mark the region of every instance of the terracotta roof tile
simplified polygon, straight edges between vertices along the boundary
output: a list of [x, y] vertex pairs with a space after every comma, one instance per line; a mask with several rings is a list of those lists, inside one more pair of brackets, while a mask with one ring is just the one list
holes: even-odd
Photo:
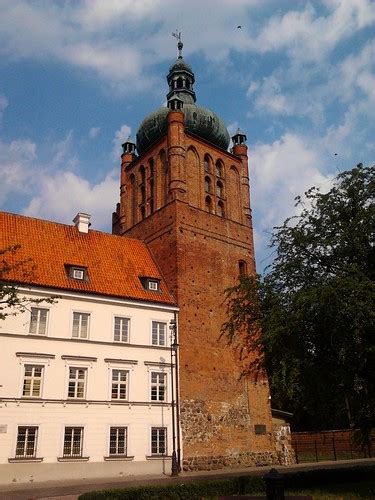
[[[7, 275], [7, 279], [25, 284], [126, 298], [171, 304], [175, 304], [175, 300], [169, 291], [163, 278], [145, 243], [137, 240], [92, 230], [87, 233], [80, 233], [76, 227], [14, 214], [0, 212], [0, 250], [12, 245], [21, 245], [13, 257], [9, 252], [4, 255], [7, 261], [14, 263], [24, 260], [31, 259], [29, 263]], [[88, 281], [70, 279], [65, 268], [68, 263], [87, 268]], [[139, 279], [141, 275], [161, 280], [161, 293], [144, 290]], [[25, 270], [30, 272], [25, 274]]]

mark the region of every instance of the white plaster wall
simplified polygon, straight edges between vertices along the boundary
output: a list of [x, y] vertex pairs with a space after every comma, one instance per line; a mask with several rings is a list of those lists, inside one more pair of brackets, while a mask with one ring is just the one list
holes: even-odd
[[[170, 354], [169, 349], [131, 347], [126, 344], [109, 345], [85, 341], [52, 340], [32, 337], [17, 337], [11, 335], [1, 337], [2, 348], [0, 352], [0, 375], [1, 379], [0, 398], [22, 398], [23, 364], [36, 364], [44, 366], [42, 393], [42, 399], [67, 399], [68, 376], [69, 366], [87, 368], [86, 400], [97, 400], [106, 401], [110, 400], [111, 378], [111, 369], [117, 368], [129, 371], [128, 401], [150, 402], [150, 371], [166, 372], [167, 376], [167, 401], [171, 401], [170, 385], [168, 381], [170, 377], [170, 367], [149, 365], [145, 364], [150, 362], [159, 363], [170, 363]], [[138, 363], [105, 362], [104, 359], [114, 359], [136, 361]], [[48, 354], [56, 358], [47, 360], [34, 354]], [[84, 360], [84, 356], [97, 358], [97, 361]], [[75, 359], [61, 359], [65, 356], [77, 357]]]
[[[114, 316], [121, 316], [130, 318], [130, 344], [151, 345], [151, 320], [162, 321], [168, 321], [173, 319], [172, 309], [155, 304], [139, 303], [134, 303], [86, 294], [78, 295], [68, 295], [63, 292], [56, 292], [61, 294], [56, 304], [41, 304], [37, 307], [49, 308], [47, 337], [72, 339], [72, 320], [73, 312], [81, 312], [90, 313], [90, 320], [89, 339], [94, 341], [113, 342], [113, 326]], [[29, 334], [30, 311], [26, 311], [15, 316], [9, 316], [0, 323], [0, 332], [22, 334]], [[26, 292], [21, 294], [31, 298], [36, 297], [47, 296], [47, 293], [31, 294]]]
[[[29, 310], [0, 322], [0, 483], [49, 480], [62, 478], [109, 477], [138, 473], [156, 473], [170, 470], [170, 459], [146, 459], [150, 452], [150, 437], [151, 427], [167, 427], [168, 439], [168, 455], [172, 452], [171, 368], [167, 366], [160, 367], [146, 363], [170, 363], [170, 349], [151, 346], [151, 320], [167, 322], [167, 339], [169, 343], [169, 322], [175, 317], [173, 308], [104, 298], [62, 293], [56, 304], [39, 305], [49, 309], [47, 335], [28, 335], [30, 316]], [[43, 463], [8, 463], [8, 459], [14, 457], [18, 425], [37, 425], [39, 429], [37, 448], [37, 456], [43, 458]], [[89, 456], [89, 462], [59, 463], [57, 458], [62, 455], [64, 426], [84, 426], [84, 456]], [[108, 454], [109, 426], [128, 426], [128, 455], [134, 457], [132, 461], [103, 461]], [[35, 400], [22, 398], [22, 386], [25, 363], [44, 365], [42, 399]], [[82, 366], [87, 368], [87, 383], [85, 400], [67, 400], [68, 366]], [[128, 401], [119, 403], [110, 400], [111, 374], [112, 367], [129, 370]], [[164, 371], [167, 375], [167, 404], [158, 405], [150, 403], [150, 371]], [[91, 316], [89, 340], [71, 339], [72, 311], [90, 312]], [[130, 344], [113, 343], [113, 319], [116, 315], [130, 318]], [[106, 358], [121, 360], [132, 360], [138, 363], [104, 362]], [[66, 361], [63, 356], [77, 357]], [[50, 359], [37, 354], [50, 354]], [[81, 357], [96, 358], [95, 362]]]

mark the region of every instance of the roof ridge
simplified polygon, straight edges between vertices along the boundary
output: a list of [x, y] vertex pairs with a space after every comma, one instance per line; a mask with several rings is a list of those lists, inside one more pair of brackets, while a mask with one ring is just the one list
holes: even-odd
[[[68, 228], [75, 229], [75, 225], [52, 220], [48, 219], [44, 219], [36, 217], [23, 214], [20, 214], [12, 212], [8, 212], [0, 210], [0, 215], [9, 215], [14, 217], [27, 219], [60, 226], [64, 226]], [[89, 232], [94, 233], [98, 233], [107, 236], [136, 241], [146, 246], [147, 247], [146, 243], [142, 240], [132, 237], [126, 235], [122, 236], [105, 231], [97, 229], [89, 229]]]

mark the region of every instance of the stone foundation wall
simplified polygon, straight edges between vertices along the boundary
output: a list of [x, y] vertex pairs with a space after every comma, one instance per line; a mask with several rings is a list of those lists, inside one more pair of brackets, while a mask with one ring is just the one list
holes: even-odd
[[296, 463], [296, 458], [294, 449], [292, 445], [292, 438], [289, 424], [279, 424], [274, 426], [273, 432], [275, 440], [276, 451], [280, 465], [288, 465]]
[[254, 452], [241, 453], [228, 455], [185, 457], [183, 461], [183, 471], [212, 470], [228, 468], [260, 466], [275, 465], [279, 464], [278, 458], [276, 454], [271, 452], [262, 452], [258, 453]]
[[246, 397], [243, 393], [237, 400], [235, 404], [231, 404], [224, 402], [214, 404], [199, 400], [189, 400], [181, 401], [180, 409], [182, 432], [184, 446], [195, 445], [198, 443], [211, 443], [216, 436], [221, 436], [224, 428], [224, 430], [233, 427], [239, 432], [244, 431], [248, 432], [250, 422]]

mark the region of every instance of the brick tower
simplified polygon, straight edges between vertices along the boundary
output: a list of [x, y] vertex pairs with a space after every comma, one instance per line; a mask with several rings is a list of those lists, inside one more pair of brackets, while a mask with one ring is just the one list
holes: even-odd
[[137, 146], [130, 139], [123, 145], [120, 200], [113, 218], [113, 233], [145, 240], [152, 252], [179, 304], [180, 385], [180, 407], [184, 464], [185, 469], [209, 469], [232, 465], [273, 463], [275, 459], [268, 385], [266, 378], [255, 380], [241, 376], [241, 366], [235, 352], [219, 339], [221, 326], [225, 320], [224, 290], [237, 282], [240, 273], [255, 273], [253, 239], [249, 193], [248, 159], [245, 133], [238, 131], [233, 138], [233, 149], [228, 153], [229, 135], [221, 119], [210, 110], [197, 106], [193, 86], [195, 79], [192, 69], [182, 58], [182, 42], [178, 41], [179, 56], [167, 75], [169, 90], [167, 95], [168, 107], [163, 107], [146, 117], [137, 132]]

